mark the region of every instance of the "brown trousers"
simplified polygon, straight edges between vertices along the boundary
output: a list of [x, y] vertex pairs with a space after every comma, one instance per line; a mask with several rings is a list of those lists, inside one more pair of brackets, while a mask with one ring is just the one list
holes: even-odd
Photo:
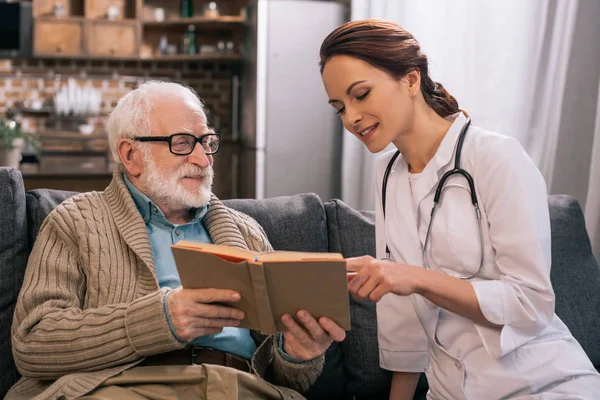
[[258, 376], [234, 369], [216, 365], [203, 364], [195, 366], [151, 366], [135, 367], [107, 380], [99, 387], [81, 399], [90, 400], [164, 400], [179, 399], [184, 400], [193, 399], [210, 400], [257, 399], [282, 400], [284, 397], [281, 391]]

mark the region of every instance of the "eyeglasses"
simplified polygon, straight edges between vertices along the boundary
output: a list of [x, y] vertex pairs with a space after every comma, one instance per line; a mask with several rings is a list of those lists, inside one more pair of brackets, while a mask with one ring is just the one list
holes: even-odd
[[205, 151], [206, 155], [212, 155], [218, 152], [220, 145], [220, 135], [215, 133], [207, 134], [197, 137], [193, 135], [185, 133], [178, 133], [168, 136], [149, 136], [135, 137], [132, 139], [142, 142], [168, 142], [170, 153], [177, 155], [189, 155], [195, 150], [196, 143], [200, 143]]

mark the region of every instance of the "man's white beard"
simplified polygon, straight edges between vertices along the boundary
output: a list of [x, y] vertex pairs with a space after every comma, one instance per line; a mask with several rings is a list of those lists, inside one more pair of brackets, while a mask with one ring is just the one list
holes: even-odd
[[[187, 163], [180, 166], [174, 173], [170, 174], [161, 171], [149, 151], [143, 151], [143, 158], [145, 166], [145, 171], [140, 177], [140, 182], [146, 190], [146, 195], [154, 202], [167, 207], [172, 210], [177, 210], [195, 208], [201, 208], [209, 203], [212, 191], [213, 173], [212, 166], [201, 168]], [[192, 191], [184, 187], [179, 181], [182, 177], [200, 178], [204, 178], [196, 191]]]

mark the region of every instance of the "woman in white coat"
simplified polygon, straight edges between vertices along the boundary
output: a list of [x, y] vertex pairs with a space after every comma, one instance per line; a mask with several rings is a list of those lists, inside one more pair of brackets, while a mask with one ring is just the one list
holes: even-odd
[[[551, 251], [549, 214], [544, 180], [534, 164], [515, 139], [468, 124], [468, 118], [448, 92], [429, 77], [427, 59], [411, 34], [394, 23], [377, 20], [347, 22], [330, 34], [323, 43], [320, 52], [321, 72], [330, 103], [338, 112], [346, 129], [354, 134], [373, 153], [382, 151], [392, 142], [400, 155], [392, 162], [395, 151], [387, 152], [378, 160], [376, 225], [377, 259], [367, 256], [348, 260], [348, 269], [357, 273], [349, 284], [350, 291], [360, 299], [368, 298], [377, 302], [380, 360], [382, 368], [393, 371], [391, 399], [412, 399], [420, 371], [426, 372], [430, 388], [429, 399], [600, 399], [600, 377], [581, 347], [554, 312], [554, 294], [550, 280]], [[455, 173], [446, 181], [431, 225], [435, 192], [443, 175], [455, 167], [458, 138], [465, 131], [459, 166], [472, 176], [480, 217], [478, 221], [466, 177]], [[381, 195], [389, 163], [385, 200]]]

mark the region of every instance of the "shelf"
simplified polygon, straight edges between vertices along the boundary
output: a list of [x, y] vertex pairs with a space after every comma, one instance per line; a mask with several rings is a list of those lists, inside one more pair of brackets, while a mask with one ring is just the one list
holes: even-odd
[[39, 109], [35, 109], [17, 106], [14, 111], [19, 114], [33, 115], [37, 115], [45, 117], [49, 119], [58, 120], [70, 121], [77, 120], [75, 121], [85, 120], [93, 118], [102, 118], [108, 116], [109, 113], [105, 112], [101, 112], [97, 114], [66, 115], [62, 114], [57, 114], [54, 107], [48, 106], [44, 106]]
[[64, 17], [44, 16], [35, 17], [35, 20], [42, 21], [65, 22], [83, 22], [87, 21], [94, 22], [113, 23], [117, 24], [121, 23], [133, 23], [138, 22], [138, 19], [132, 18], [128, 18], [111, 20], [106, 18], [89, 18], [82, 16], [68, 16]]
[[[39, 166], [29, 167], [23, 167], [21, 163], [20, 169], [21, 167], [23, 178], [34, 178], [57, 179], [61, 180], [77, 178], [94, 179], [97, 177], [103, 178], [104, 177], [112, 177], [113, 171], [109, 166], [102, 170], [92, 169], [83, 169], [67, 172], [45, 171], [39, 171]], [[103, 188], [95, 190], [103, 190], [106, 186], [106, 184]]]
[[57, 131], [53, 133], [49, 131], [43, 131], [35, 135], [37, 139], [43, 142], [45, 141], [44, 139], [57, 141], [58, 140], [72, 140], [95, 141], [107, 141], [108, 139], [107, 134], [96, 134], [84, 135], [79, 132], [75, 131], [69, 132], [59, 132]]
[[233, 26], [247, 26], [247, 20], [240, 16], [222, 16], [217, 19], [200, 17], [186, 18], [175, 18], [162, 21], [146, 20], [141, 23], [146, 27], [157, 26], [161, 27], [172, 26], [183, 26], [192, 25], [196, 26], [217, 27], [225, 28]]
[[192, 55], [176, 54], [174, 55], [155, 56], [144, 58], [140, 58], [140, 60], [149, 61], [244, 61], [244, 56], [237, 54], [200, 54]]
[[18, 105], [15, 108], [15, 112], [19, 114], [40, 114], [38, 115], [54, 114], [55, 112], [55, 108], [50, 106], [42, 106], [41, 108], [37, 109], [25, 107]]
[[50, 15], [42, 15], [34, 17], [36, 21], [45, 21], [66, 22], [82, 22], [86, 20], [87, 19], [83, 16], [73, 16], [57, 17]]
[[51, 53], [34, 53], [31, 59], [55, 59], [78, 60], [103, 61], [139, 61], [143, 60], [139, 57], [135, 57], [129, 56], [125, 57], [113, 56], [99, 56], [80, 54], [75, 54], [71, 55]]
[[36, 54], [31, 57], [31, 59], [84, 60], [95, 61], [216, 61], [221, 61], [225, 62], [230, 61], [244, 61], [244, 56], [237, 54], [203, 54], [191, 55], [179, 54], [162, 56], [140, 57], [118, 57], [82, 55], [70, 55], [48, 54]]
[[82, 150], [42, 150], [40, 157], [41, 159], [45, 156], [52, 156], [75, 157], [91, 157], [95, 156], [102, 157], [108, 157], [108, 151]]

